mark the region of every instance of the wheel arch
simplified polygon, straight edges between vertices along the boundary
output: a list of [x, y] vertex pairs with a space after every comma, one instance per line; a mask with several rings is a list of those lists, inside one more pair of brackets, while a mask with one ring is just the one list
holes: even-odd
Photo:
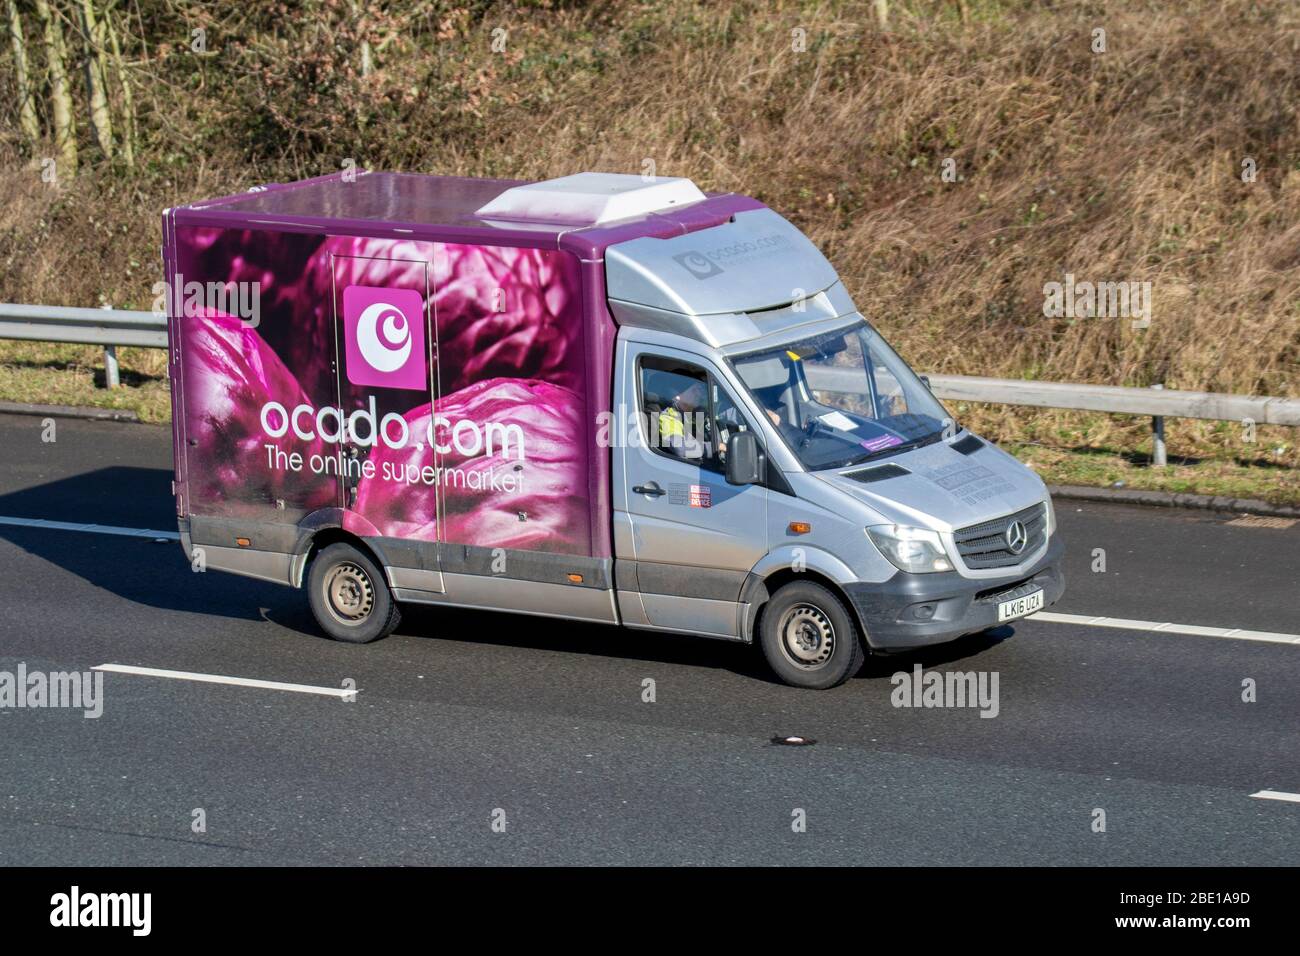
[[294, 587], [301, 588], [305, 580], [308, 567], [320, 551], [336, 543], [345, 543], [354, 547], [369, 558], [385, 577], [385, 584], [392, 584], [387, 580], [388, 570], [386, 565], [374, 549], [367, 544], [363, 538], [338, 526], [331, 526], [315, 529], [304, 534], [298, 543], [291, 569], [291, 582]]
[[749, 604], [749, 610], [744, 623], [743, 639], [748, 643], [753, 643], [763, 614], [775, 593], [787, 584], [802, 581], [814, 583], [825, 588], [840, 601], [847, 613], [856, 625], [863, 640], [870, 646], [865, 626], [855, 605], [841, 584], [825, 573], [814, 569], [797, 570], [788, 566], [771, 570], [764, 576], [752, 575], [746, 586], [745, 602]]

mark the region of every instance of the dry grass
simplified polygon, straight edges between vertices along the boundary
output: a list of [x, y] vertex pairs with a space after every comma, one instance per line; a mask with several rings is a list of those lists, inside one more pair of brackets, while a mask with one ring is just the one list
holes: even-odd
[[[690, 176], [705, 188], [755, 194], [806, 230], [836, 264], [860, 307], [918, 368], [935, 372], [1295, 396], [1300, 386], [1300, 7], [1240, 0], [1176, 2], [971, 0], [964, 24], [952, 2], [893, 3], [889, 31], [876, 27], [870, 3], [745, 2], [722, 4], [668, 0], [662, 3], [473, 5], [390, 3], [374, 30], [398, 29], [367, 81], [349, 73], [347, 44], [310, 43], [314, 30], [348, 31], [335, 3], [317, 3], [319, 17], [281, 22], [259, 4], [209, 4], [212, 22], [248, 39], [202, 67], [148, 47], [147, 165], [133, 173], [90, 167], [73, 183], [51, 189], [3, 145], [9, 187], [0, 198], [0, 300], [148, 308], [157, 271], [158, 215], [163, 207], [268, 181], [332, 171], [348, 156], [374, 168], [541, 178], [587, 169], [640, 172], [651, 159], [658, 174]], [[1150, 446], [1147, 425], [1119, 418], [972, 406], [958, 414], [993, 437], [1132, 452]], [[1150, 329], [1136, 331], [1123, 319], [1049, 319], [1042, 316], [1043, 286], [1069, 272], [1083, 280], [1152, 282], [1154, 305]], [[1247, 445], [1234, 425], [1171, 423], [1170, 452], [1291, 467], [1300, 464], [1293, 433]], [[166, 25], [162, 4], [142, 2], [150, 30]], [[494, 26], [510, 30], [506, 54], [489, 49]], [[1108, 53], [1090, 52], [1094, 27], [1106, 29]], [[942, 182], [941, 163], [953, 158], [961, 181]], [[1256, 182], [1240, 179], [1246, 156], [1258, 163]], [[806, 30], [806, 51], [792, 50], [793, 30]]]

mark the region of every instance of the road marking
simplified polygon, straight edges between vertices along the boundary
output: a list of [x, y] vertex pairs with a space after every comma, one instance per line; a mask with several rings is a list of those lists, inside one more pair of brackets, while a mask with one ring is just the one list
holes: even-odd
[[1094, 616], [1040, 611], [1028, 616], [1025, 620], [1035, 620], [1052, 623], [1062, 623], [1087, 626], [1224, 638], [1300, 645], [1300, 634], [1257, 631], [1238, 628], [1223, 628]]
[[355, 690], [225, 676], [115, 664], [104, 664], [91, 669], [98, 671], [199, 682], [223, 684], [243, 687], [301, 693], [308, 693], [341, 698], [345, 698], [356, 695], [359, 691]]
[[1300, 803], [1300, 794], [1279, 791], [1267, 790], [1263, 790], [1249, 795], [1254, 798], [1267, 799]]
[[162, 531], [99, 525], [100, 524], [64, 522], [38, 519], [0, 516], [0, 525], [37, 528], [52, 530], [75, 531], [100, 534], [179, 541], [179, 533], [175, 531]]

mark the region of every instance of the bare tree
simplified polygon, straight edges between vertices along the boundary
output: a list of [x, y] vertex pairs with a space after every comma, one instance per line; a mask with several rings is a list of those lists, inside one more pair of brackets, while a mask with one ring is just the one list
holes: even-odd
[[[372, 48], [368, 36], [363, 32], [360, 47], [360, 71], [362, 77], [369, 77], [373, 70], [373, 61]], [[362, 20], [361, 4], [356, 0], [350, 0], [350, 8], [353, 20]], [[366, 25], [363, 20], [360, 26], [364, 29]]]
[[15, 0], [7, 0], [8, 23], [11, 39], [15, 71], [16, 89], [18, 100], [19, 123], [24, 136], [34, 151], [40, 140], [40, 130], [29, 78], [26, 44], [21, 16]]
[[61, 26], [57, 15], [51, 8], [48, 0], [34, 0], [35, 8], [43, 28], [43, 36], [52, 107], [55, 145], [64, 168], [68, 172], [75, 171], [77, 164], [76, 134], [72, 98], [65, 66], [65, 53]]
[[133, 167], [135, 163], [135, 148], [137, 135], [136, 118], [131, 82], [127, 73], [119, 43], [117, 31], [114, 27], [111, 13], [114, 0], [104, 9], [103, 22], [109, 38], [109, 45], [112, 55], [114, 69], [122, 96], [122, 155], [127, 167]]
[[105, 50], [107, 40], [103, 23], [96, 15], [93, 0], [79, 0], [82, 39], [85, 47], [86, 84], [91, 128], [104, 156], [112, 158], [114, 148], [111, 112], [107, 97], [108, 80]]

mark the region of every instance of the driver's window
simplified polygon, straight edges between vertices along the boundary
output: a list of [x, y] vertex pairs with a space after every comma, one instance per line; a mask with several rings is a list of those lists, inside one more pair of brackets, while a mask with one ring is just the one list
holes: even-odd
[[707, 372], [692, 364], [657, 356], [645, 356], [641, 359], [639, 372], [640, 408], [646, 446], [666, 456], [703, 465], [709, 456], [707, 423], [709, 395]]
[[734, 434], [752, 427], [727, 391], [704, 369], [694, 364], [659, 356], [646, 355], [639, 361], [639, 379], [641, 420], [647, 447], [660, 454], [691, 463], [710, 471], [725, 472], [728, 440]]

